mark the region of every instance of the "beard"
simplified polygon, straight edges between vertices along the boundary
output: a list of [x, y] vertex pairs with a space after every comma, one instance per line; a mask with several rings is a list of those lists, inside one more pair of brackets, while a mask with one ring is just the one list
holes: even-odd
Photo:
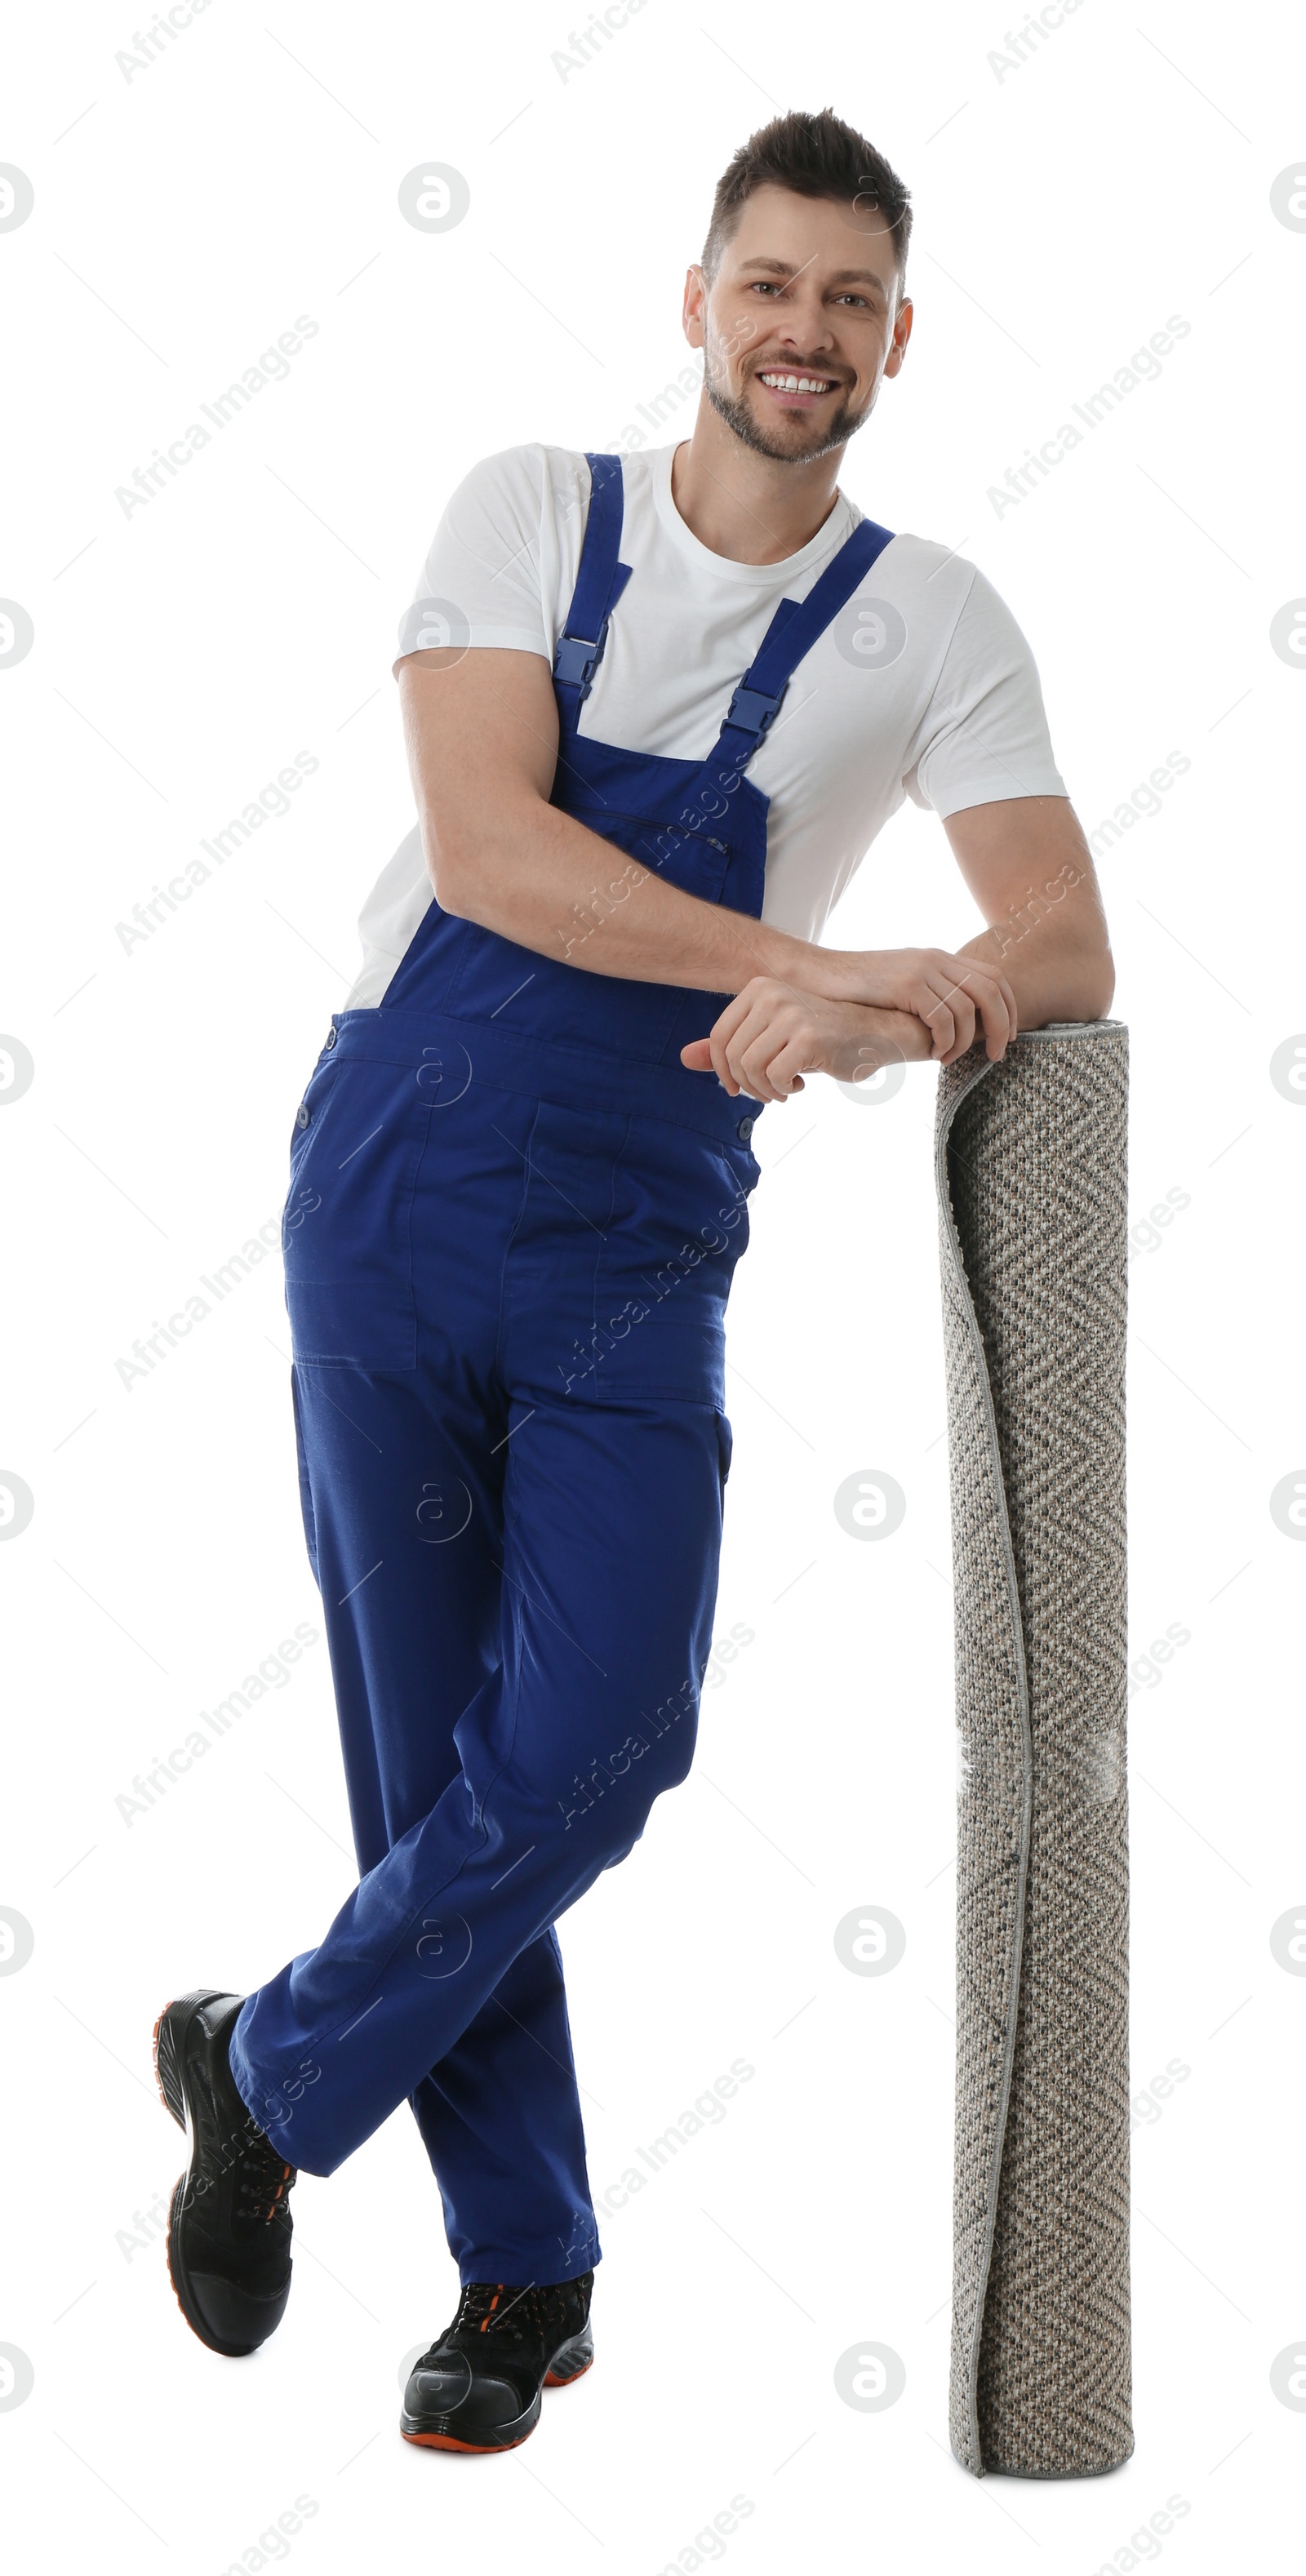
[[[845, 445], [870, 414], [874, 394], [858, 408], [846, 399], [839, 400], [829, 421], [818, 427], [809, 415], [786, 414], [787, 429], [778, 425], [770, 434], [761, 426], [746, 400], [729, 392], [725, 366], [719, 363], [712, 343], [704, 336], [704, 390], [715, 411], [749, 450], [777, 461], [804, 465]], [[799, 369], [786, 361], [784, 372], [799, 373]], [[818, 375], [825, 371], [814, 367], [806, 372]]]

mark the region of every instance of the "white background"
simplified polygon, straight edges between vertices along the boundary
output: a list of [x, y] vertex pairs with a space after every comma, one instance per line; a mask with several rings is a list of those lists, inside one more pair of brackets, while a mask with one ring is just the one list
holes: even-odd
[[[1271, 2362], [1306, 2331], [1300, 2205], [1302, 1984], [1271, 1958], [1269, 1926], [1305, 1898], [1296, 1552], [1269, 1516], [1270, 1489], [1306, 1458], [1298, 1363], [1302, 1114], [1269, 1080], [1271, 1051], [1304, 1027], [1296, 768], [1306, 679], [1270, 649], [1271, 617], [1306, 586], [1300, 514], [1302, 235], [1274, 218], [1270, 186], [1301, 148], [1302, 69], [1286, 10], [1088, 0], [1001, 78], [1004, 22], [980, 6], [707, 9], [653, 0], [566, 80], [550, 58], [572, 31], [544, 9], [212, 3], [148, 68], [123, 78], [131, 21], [76, 4], [11, 23], [0, 154], [32, 177], [35, 211], [1, 242], [9, 452], [0, 590], [35, 621], [33, 649], [0, 677], [10, 808], [1, 1026], [32, 1051], [36, 1079], [0, 1120], [9, 1229], [3, 1465], [35, 1494], [32, 1525], [0, 1551], [12, 1677], [0, 1899], [34, 1927], [33, 1959], [0, 1985], [9, 2068], [2, 2340], [31, 2356], [34, 2391], [0, 2421], [21, 2566], [258, 2568], [260, 2536], [303, 2494], [318, 2508], [286, 2547], [303, 2574], [369, 2565], [694, 2568], [694, 2537], [739, 2495], [754, 2507], [721, 2547], [742, 2573], [818, 2563], [1127, 2569], [1131, 2536], [1176, 2495], [1191, 2508], [1145, 2550], [1192, 2572], [1263, 2560], [1300, 2496], [1305, 2421], [1271, 2393]], [[435, 2187], [406, 2109], [330, 2180], [298, 2185], [295, 2296], [275, 2341], [240, 2366], [210, 2356], [180, 2322], [148, 2213], [180, 2162], [149, 2074], [151, 2022], [191, 1982], [247, 1989], [319, 1937], [354, 1877], [324, 1644], [146, 1813], [124, 1822], [117, 1797], [317, 1606], [299, 1524], [280, 1269], [275, 1255], [130, 1391], [114, 1363], [281, 1206], [293, 1109], [357, 961], [354, 914], [412, 815], [389, 668], [396, 623], [448, 490], [477, 456], [520, 439], [609, 444], [684, 364], [679, 295], [725, 161], [776, 108], [830, 105], [873, 137], [914, 190], [916, 336], [843, 478], [872, 516], [960, 548], [1008, 599], [1039, 657], [1058, 762], [1091, 831], [1174, 750], [1192, 766], [1101, 862], [1132, 1052], [1130, 1470], [1133, 1655], [1178, 1624], [1191, 1638], [1131, 1699], [1134, 2090], [1178, 2058], [1191, 2070], [1134, 2136], [1135, 2458], [1095, 2484], [973, 2483], [948, 2454], [954, 1779], [946, 1449], [927, 1070], [878, 1107], [819, 1083], [762, 1122], [753, 1241], [732, 1300], [729, 1399], [736, 1440], [718, 1624], [756, 1631], [704, 1708], [696, 1771], [561, 1930], [597, 2191], [739, 2056], [755, 2079], [604, 2231], [595, 2368], [512, 2457], [469, 2463], [399, 2441], [399, 2365], [453, 2310]], [[842, 946], [962, 940], [977, 926], [936, 820], [908, 808], [870, 855], [828, 934]], [[282, 816], [129, 952], [114, 929], [303, 748], [321, 764]], [[303, 313], [321, 327], [279, 382], [129, 518], [114, 493]], [[998, 514], [988, 491], [1176, 313], [1192, 328], [1164, 365], [1017, 506]], [[467, 175], [470, 214], [438, 237], [401, 220], [398, 183], [427, 154]], [[834, 1488], [877, 1467], [906, 1489], [902, 1530], [863, 1546], [835, 1522]], [[907, 1952], [886, 1978], [847, 1973], [833, 1927], [866, 1903], [900, 1917]], [[836, 2360], [869, 2337], [902, 2356], [905, 2394], [869, 2415], [836, 2394]], [[1147, 1211], [1173, 1189], [1190, 1201], [1154, 1239]]]

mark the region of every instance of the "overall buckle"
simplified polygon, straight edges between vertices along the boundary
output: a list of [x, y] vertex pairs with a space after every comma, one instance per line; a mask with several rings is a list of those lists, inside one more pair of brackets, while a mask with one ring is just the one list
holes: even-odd
[[597, 641], [593, 641], [564, 634], [558, 641], [553, 664], [553, 676], [561, 685], [578, 687], [582, 702], [589, 693], [594, 673], [603, 656], [606, 641], [607, 623], [606, 619]]
[[777, 693], [771, 695], [748, 688], [742, 680], [734, 691], [725, 720], [727, 724], [753, 735], [755, 744], [766, 734], [787, 691], [787, 680]]

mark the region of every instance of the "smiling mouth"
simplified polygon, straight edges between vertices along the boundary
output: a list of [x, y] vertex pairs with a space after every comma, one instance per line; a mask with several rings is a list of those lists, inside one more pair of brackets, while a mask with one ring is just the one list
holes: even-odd
[[756, 379], [768, 392], [782, 401], [810, 403], [822, 399], [838, 388], [838, 380], [816, 374], [775, 369], [756, 370]]

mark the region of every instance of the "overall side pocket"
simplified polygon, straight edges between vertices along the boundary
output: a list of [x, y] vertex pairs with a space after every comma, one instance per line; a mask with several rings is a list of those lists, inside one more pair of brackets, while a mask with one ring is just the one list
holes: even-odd
[[287, 1302], [296, 1361], [307, 1366], [345, 1365], [381, 1371], [404, 1371], [416, 1366], [416, 1313], [410, 1233], [413, 1196], [431, 1111], [411, 1068], [358, 1059], [336, 1060], [320, 1071], [305, 1096], [304, 1146], [292, 1148], [291, 1183], [283, 1229]]

